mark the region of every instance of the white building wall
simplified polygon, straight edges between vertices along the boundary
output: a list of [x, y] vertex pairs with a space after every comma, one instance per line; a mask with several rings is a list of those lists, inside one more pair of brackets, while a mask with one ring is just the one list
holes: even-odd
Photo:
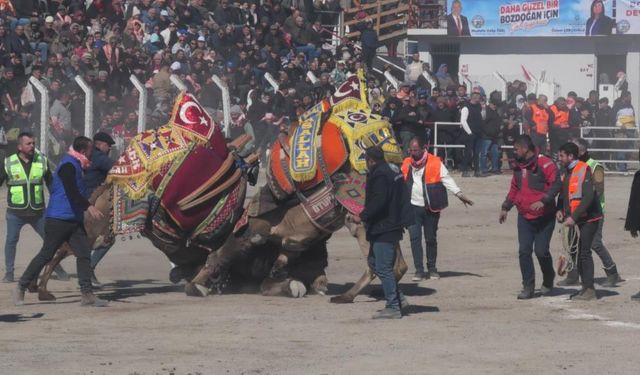
[[460, 71], [469, 77], [473, 83], [478, 82], [484, 89], [487, 95], [494, 90], [502, 91], [502, 83], [494, 77], [494, 72], [499, 72], [508, 81], [519, 80], [527, 83], [531, 92], [534, 88], [534, 84], [526, 80], [522, 67], [539, 79], [545, 70], [545, 82], [554, 82], [559, 86], [557, 91], [559, 95], [565, 96], [569, 91], [575, 91], [580, 97], [586, 97], [589, 91], [596, 88], [596, 74], [597, 70], [595, 54], [551, 54], [529, 55], [496, 55], [460, 54]]
[[627, 77], [629, 90], [632, 96], [632, 103], [634, 107], [636, 115], [636, 124], [640, 126], [640, 52], [629, 52], [627, 55]]

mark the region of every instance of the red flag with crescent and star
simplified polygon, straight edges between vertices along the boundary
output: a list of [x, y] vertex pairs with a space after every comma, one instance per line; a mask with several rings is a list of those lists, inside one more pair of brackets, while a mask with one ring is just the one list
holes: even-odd
[[199, 143], [204, 143], [209, 141], [212, 137], [216, 130], [215, 124], [212, 118], [200, 104], [192, 94], [182, 92], [178, 97], [175, 102], [171, 118], [168, 122], [183, 132], [186, 137], [190, 138]]
[[333, 114], [348, 109], [352, 110], [369, 109], [367, 89], [364, 79], [364, 74], [361, 69], [357, 74], [351, 76], [342, 84], [339, 87], [329, 100]]

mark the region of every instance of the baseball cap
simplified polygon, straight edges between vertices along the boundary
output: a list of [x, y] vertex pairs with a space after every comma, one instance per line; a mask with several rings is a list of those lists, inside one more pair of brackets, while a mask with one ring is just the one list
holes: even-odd
[[115, 142], [112, 137], [108, 134], [104, 132], [99, 132], [95, 134], [93, 138], [94, 141], [101, 141], [106, 143], [110, 145], [114, 145], [116, 143]]

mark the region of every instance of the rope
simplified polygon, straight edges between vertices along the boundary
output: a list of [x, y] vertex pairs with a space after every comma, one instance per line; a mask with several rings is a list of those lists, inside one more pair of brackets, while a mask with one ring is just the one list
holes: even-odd
[[[560, 230], [562, 238], [562, 251], [559, 257], [565, 257], [567, 260], [567, 264], [566, 268], [563, 273], [572, 271], [575, 267], [577, 263], [579, 252], [580, 231], [578, 226], [568, 227], [563, 225]], [[558, 270], [559, 272], [562, 270]]]

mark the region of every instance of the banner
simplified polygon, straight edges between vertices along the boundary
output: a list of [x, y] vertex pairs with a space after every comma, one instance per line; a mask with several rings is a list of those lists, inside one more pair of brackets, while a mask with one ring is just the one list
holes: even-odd
[[616, 9], [617, 18], [616, 16], [618, 34], [640, 34], [640, 0], [617, 0]]
[[447, 34], [454, 36], [498, 37], [553, 36], [587, 36], [640, 33], [640, 0], [617, 0], [617, 20], [614, 16], [614, 0], [597, 1], [589, 0], [463, 0], [446, 0], [449, 12], [447, 16]]

